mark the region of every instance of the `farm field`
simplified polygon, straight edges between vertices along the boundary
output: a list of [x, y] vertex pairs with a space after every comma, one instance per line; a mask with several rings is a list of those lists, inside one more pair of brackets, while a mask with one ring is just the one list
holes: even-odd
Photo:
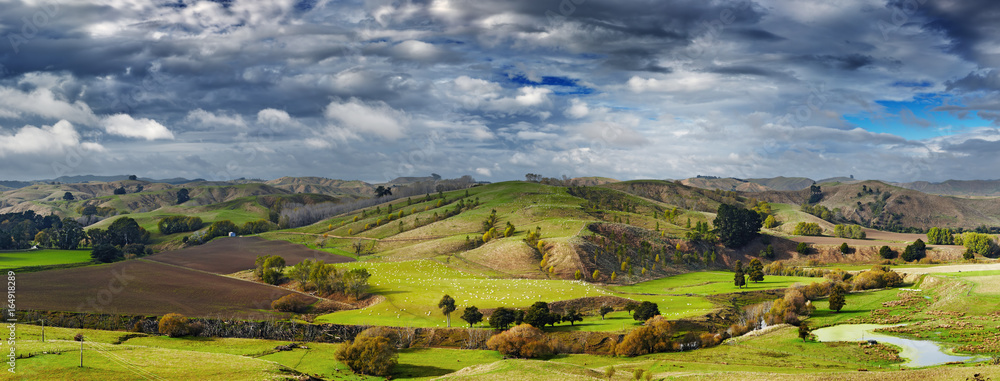
[[635, 293], [669, 295], [693, 294], [702, 295], [708, 295], [737, 292], [766, 290], [786, 288], [796, 284], [806, 284], [826, 280], [822, 278], [811, 277], [774, 276], [766, 275], [763, 282], [752, 282], [748, 281], [746, 286], [742, 288], [736, 288], [733, 283], [734, 273], [726, 271], [704, 271], [687, 273], [639, 283], [633, 285], [612, 287], [613, 290], [624, 293]]
[[[347, 268], [363, 267], [373, 274], [369, 281], [372, 287], [371, 292], [386, 297], [385, 301], [360, 310], [341, 311], [319, 317], [316, 321], [343, 324], [375, 324], [395, 326], [430, 327], [445, 327], [445, 320], [436, 306], [443, 295], [447, 294], [455, 298], [459, 311], [468, 306], [473, 305], [481, 309], [501, 307], [526, 307], [537, 301], [552, 302], [592, 296], [610, 295], [658, 302], [663, 314], [670, 314], [670, 318], [681, 318], [704, 314], [716, 308], [712, 303], [699, 296], [671, 296], [627, 295], [608, 290], [600, 286], [578, 281], [521, 279], [491, 279], [479, 277], [453, 269], [435, 261], [422, 260], [403, 262], [371, 263], [350, 263], [342, 265]], [[593, 328], [597, 325], [614, 330], [622, 329], [620, 325], [609, 320], [599, 324], [600, 317], [593, 317], [583, 327]], [[453, 326], [461, 326], [464, 322], [458, 319], [459, 312], [452, 315]]]
[[206, 244], [158, 254], [146, 258], [152, 261], [221, 274], [229, 274], [254, 268], [257, 255], [281, 255], [289, 266], [295, 265], [305, 259], [320, 260], [330, 263], [340, 263], [354, 261], [349, 257], [336, 255], [281, 241], [271, 241], [256, 237], [219, 237]]
[[0, 269], [5, 269], [34, 266], [45, 266], [91, 262], [90, 250], [68, 250], [46, 249], [23, 252], [0, 252]]
[[26, 310], [44, 310], [145, 315], [154, 314], [180, 313], [189, 316], [209, 316], [255, 318], [268, 318], [279, 317], [270, 308], [270, 302], [292, 292], [283, 289], [144, 260], [133, 260], [104, 265], [24, 274], [18, 275], [18, 308]]

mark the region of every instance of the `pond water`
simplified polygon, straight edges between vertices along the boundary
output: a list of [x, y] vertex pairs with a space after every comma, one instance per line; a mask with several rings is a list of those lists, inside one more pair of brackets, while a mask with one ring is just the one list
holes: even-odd
[[979, 359], [973, 356], [963, 356], [948, 354], [944, 352], [938, 343], [930, 340], [917, 340], [897, 337], [873, 332], [875, 329], [894, 326], [895, 325], [861, 324], [843, 324], [814, 330], [813, 333], [819, 341], [858, 341], [875, 340], [881, 343], [887, 343], [895, 345], [901, 348], [900, 357], [908, 361], [902, 365], [912, 367], [922, 367], [943, 364], [948, 362], [974, 360]]

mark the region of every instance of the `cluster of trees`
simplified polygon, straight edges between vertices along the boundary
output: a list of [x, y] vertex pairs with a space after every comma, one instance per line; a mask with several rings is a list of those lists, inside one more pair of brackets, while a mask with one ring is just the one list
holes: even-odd
[[199, 322], [191, 322], [188, 318], [183, 315], [175, 313], [168, 313], [159, 319], [158, 324], [158, 333], [171, 337], [196, 336], [202, 332], [204, 326]]
[[716, 242], [718, 238], [714, 230], [711, 229], [709, 223], [707, 222], [696, 221], [695, 225], [689, 231], [685, 233], [685, 238], [690, 241], [695, 242], [703, 242], [712, 243]]
[[796, 224], [796, 225], [793, 231], [793, 235], [814, 236], [818, 236], [822, 234], [822, 229], [818, 223], [800, 222]]
[[631, 357], [654, 353], [679, 350], [680, 346], [672, 340], [675, 334], [675, 325], [658, 314], [645, 321], [644, 325], [629, 332], [615, 348], [616, 355]]
[[746, 281], [760, 282], [764, 280], [764, 267], [762, 263], [759, 259], [754, 258], [744, 269], [742, 261], [737, 260], [734, 267], [734, 285], [740, 288], [746, 285]]
[[124, 259], [126, 255], [132, 255], [139, 256], [152, 254], [152, 250], [144, 245], [149, 242], [150, 234], [133, 219], [129, 217], [121, 217], [112, 222], [106, 230], [98, 228], [88, 229], [86, 233], [92, 247], [91, 257], [96, 261], [106, 263], [114, 262]]
[[286, 263], [283, 257], [276, 255], [259, 255], [255, 261], [255, 267], [254, 274], [257, 278], [265, 283], [275, 285], [280, 283], [284, 276], [284, 270]]
[[526, 323], [520, 324], [513, 328], [490, 338], [487, 342], [487, 347], [492, 350], [496, 350], [506, 357], [511, 358], [535, 358], [549, 356], [554, 352], [543, 332], [535, 326]]
[[[580, 186], [569, 186], [568, 193], [573, 196], [581, 198], [587, 201], [582, 206], [587, 213], [598, 214], [602, 214], [606, 211], [619, 211], [629, 213], [639, 213], [638, 207], [643, 202], [635, 197], [625, 193], [605, 188]], [[654, 213], [658, 214], [659, 207], [654, 207], [650, 205], [643, 205], [654, 208]]]
[[831, 221], [840, 213], [839, 209], [831, 210], [824, 206], [820, 205], [811, 205], [810, 203], [806, 203], [801, 205], [800, 209], [804, 212], [813, 215], [822, 219], [826, 221]]
[[[0, 214], [0, 250], [8, 250], [27, 249], [31, 247], [36, 235], [41, 231], [54, 228], [58, 229], [62, 227], [64, 220], [55, 215], [43, 216], [37, 214], [31, 210], [19, 213], [12, 213]], [[55, 232], [50, 230], [47, 234], [51, 237]], [[72, 246], [75, 248], [76, 244]]]
[[966, 258], [972, 258], [976, 253], [991, 258], [996, 257], [1000, 249], [992, 236], [986, 234], [975, 232], [965, 232], [960, 235], [954, 237], [954, 244], [958, 244], [963, 245], [966, 249]]
[[842, 279], [846, 279], [850, 277], [849, 273], [844, 272], [841, 270], [832, 270], [820, 268], [804, 268], [796, 266], [787, 266], [781, 261], [776, 261], [765, 265], [762, 271], [766, 275], [792, 276], [805, 277], [823, 277], [832, 275], [837, 276]]
[[950, 245], [954, 244], [954, 240], [950, 229], [946, 228], [931, 227], [927, 233], [927, 244], [934, 245]]
[[365, 268], [358, 268], [344, 271], [339, 269], [333, 264], [326, 264], [322, 261], [314, 261], [307, 259], [291, 267], [289, 274], [291, 279], [298, 282], [299, 289], [303, 291], [316, 291], [324, 295], [338, 293], [352, 296], [357, 299], [366, 294], [369, 287], [368, 281], [371, 275]]
[[891, 287], [897, 287], [903, 284], [903, 278], [897, 273], [893, 271], [887, 266], [879, 265], [875, 265], [870, 270], [859, 273], [851, 278], [851, 284], [854, 290], [860, 290], [875, 289]]
[[112, 216], [118, 214], [118, 212], [115, 208], [111, 207], [101, 207], [93, 205], [83, 205], [76, 208], [76, 212], [84, 216], [96, 216], [107, 217]]
[[717, 212], [717, 216], [713, 222], [716, 233], [723, 244], [728, 247], [732, 248], [736, 248], [744, 246], [758, 236], [762, 225], [762, 215], [754, 211], [726, 204], [720, 204]]
[[356, 373], [382, 377], [389, 376], [398, 361], [398, 352], [399, 340], [398, 335], [386, 334], [378, 326], [361, 332], [354, 340], [342, 345], [335, 354], [335, 358]]
[[186, 238], [185, 242], [196, 245], [208, 242], [215, 238], [219, 237], [228, 236], [230, 232], [242, 235], [246, 235], [257, 234], [277, 229], [277, 225], [267, 220], [262, 219], [254, 221], [248, 221], [241, 227], [229, 220], [222, 220], [213, 222], [206, 230], [197, 232]]
[[194, 231], [200, 229], [204, 224], [200, 217], [174, 216], [166, 217], [160, 220], [157, 225], [161, 234], [167, 235], [176, 233]]
[[834, 236], [841, 238], [862, 239], [866, 239], [866, 234], [861, 226], [857, 225], [843, 225], [839, 224], [834, 226]]
[[185, 188], [181, 188], [177, 193], [177, 200], [176, 204], [179, 205], [184, 203], [190, 200], [189, 190]]

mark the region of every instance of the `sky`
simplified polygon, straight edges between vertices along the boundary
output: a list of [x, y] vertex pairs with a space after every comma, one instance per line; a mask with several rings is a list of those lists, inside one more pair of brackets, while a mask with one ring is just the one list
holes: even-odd
[[100, 1], [0, 0], [0, 179], [24, 180], [83, 174], [202, 178], [213, 180], [315, 176], [383, 182], [399, 176], [466, 176], [489, 181], [523, 179], [528, 172], [553, 177], [603, 176], [621, 179], [673, 179], [704, 175], [744, 178], [783, 176], [828, 177], [839, 176], [896, 181], [1000, 178], [1000, 2], [992, 0], [814, 0], [708, 1], [536, 0], [519, 1], [449, 0], [400, 1], [252, 0], [108, 0]]

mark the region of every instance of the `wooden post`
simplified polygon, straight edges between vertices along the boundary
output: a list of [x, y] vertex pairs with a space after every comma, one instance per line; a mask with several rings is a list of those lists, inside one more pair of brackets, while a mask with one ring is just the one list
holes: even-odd
[[45, 331], [44, 320], [40, 320], [42, 329], [41, 332], [41, 342], [45, 343]]
[[80, 365], [79, 367], [83, 368], [83, 341], [81, 338], [80, 345]]

